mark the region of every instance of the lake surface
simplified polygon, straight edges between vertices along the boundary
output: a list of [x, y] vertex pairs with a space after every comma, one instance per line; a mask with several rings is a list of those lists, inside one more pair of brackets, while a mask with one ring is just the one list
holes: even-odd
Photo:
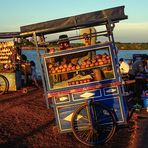
[[[121, 58], [121, 57], [125, 59], [131, 59], [133, 54], [148, 54], [148, 50], [119, 50], [118, 53], [118, 57]], [[28, 60], [31, 61], [31, 60], [35, 61], [37, 69], [37, 74], [40, 75], [40, 72], [37, 60], [37, 57], [36, 50], [24, 50], [21, 52], [26, 55]], [[40, 50], [40, 53], [44, 53], [44, 50]]]

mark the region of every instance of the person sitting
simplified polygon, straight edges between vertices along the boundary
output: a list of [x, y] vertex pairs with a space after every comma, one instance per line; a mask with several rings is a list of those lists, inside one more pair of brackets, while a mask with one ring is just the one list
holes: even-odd
[[132, 65], [132, 67], [130, 71], [129, 70], [129, 75], [130, 75], [132, 79], [133, 77], [133, 79], [138, 76], [144, 76], [145, 72], [145, 67], [147, 63], [147, 59], [148, 57], [143, 57], [143, 58], [136, 60]]
[[144, 57], [142, 58], [137, 60], [133, 63], [132, 68], [129, 72], [130, 77], [131, 79], [135, 79], [136, 81], [135, 88], [134, 93], [135, 91], [135, 96], [137, 97], [139, 102], [141, 102], [140, 97], [142, 93], [142, 92], [146, 87], [147, 84], [146, 79], [147, 78], [145, 70], [145, 65], [146, 67], [148, 57]]
[[129, 71], [129, 65], [125, 62], [123, 58], [121, 58], [119, 59], [120, 67], [120, 73], [123, 74], [127, 74]]
[[125, 80], [129, 79], [129, 77], [128, 73], [130, 68], [128, 64], [128, 63], [125, 62], [123, 58], [120, 58], [119, 61], [120, 65], [119, 70], [120, 68], [121, 77], [122, 75], [123, 80]]

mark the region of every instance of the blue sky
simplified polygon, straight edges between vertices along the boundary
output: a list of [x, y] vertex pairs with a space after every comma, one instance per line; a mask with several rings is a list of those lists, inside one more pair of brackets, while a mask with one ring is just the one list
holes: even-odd
[[110, 8], [118, 6], [125, 5], [125, 14], [128, 15], [128, 19], [123, 21], [120, 23], [116, 25], [114, 33], [116, 42], [117, 41], [124, 42], [148, 42], [148, 0], [137, 0], [139, 1], [133, 0], [0, 0], [0, 32], [15, 31], [20, 31], [20, 26], [28, 25], [34, 23], [42, 22], [54, 19], [65, 17], [98, 10]]

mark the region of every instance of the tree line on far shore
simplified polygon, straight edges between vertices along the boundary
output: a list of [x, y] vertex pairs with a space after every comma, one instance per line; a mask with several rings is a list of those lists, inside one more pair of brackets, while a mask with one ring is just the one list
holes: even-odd
[[124, 43], [116, 42], [116, 46], [117, 46], [119, 50], [146, 50], [147, 49], [148, 51], [148, 43]]
[[[119, 50], [148, 50], [148, 43], [127, 43], [115, 42], [116, 45]], [[24, 47], [24, 50], [26, 46], [26, 49], [30, 49], [34, 48], [34, 44], [28, 40], [24, 40], [26, 41], [20, 43], [20, 46]], [[72, 43], [72, 46], [75, 47], [82, 46], [82, 43]], [[49, 47], [52, 46], [57, 46], [57, 43], [55, 42], [51, 42], [53, 43], [49, 43], [48, 47], [49, 45]]]

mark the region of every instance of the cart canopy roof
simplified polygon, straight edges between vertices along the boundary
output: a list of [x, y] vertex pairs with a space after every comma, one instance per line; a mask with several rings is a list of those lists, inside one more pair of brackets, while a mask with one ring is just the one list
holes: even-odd
[[19, 37], [20, 33], [21, 32], [0, 32], [0, 39], [11, 38], [15, 37]]
[[21, 33], [23, 35], [31, 35], [35, 30], [36, 34], [49, 34], [54, 33], [71, 30], [78, 28], [78, 29], [86, 27], [97, 26], [106, 24], [108, 21], [109, 20], [110, 20], [115, 23], [128, 18], [127, 15], [124, 14], [124, 6], [118, 6], [120, 7], [116, 7], [99, 11], [92, 12], [78, 15], [74, 16], [67, 17], [59, 19], [52, 20], [44, 22], [34, 24], [23, 26], [20, 27]]

